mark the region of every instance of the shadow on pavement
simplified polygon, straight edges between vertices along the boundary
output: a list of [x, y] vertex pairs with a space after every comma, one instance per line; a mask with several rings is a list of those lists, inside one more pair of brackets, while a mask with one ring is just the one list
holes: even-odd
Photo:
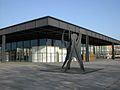
[[66, 73], [64, 68], [63, 70], [61, 67], [62, 66], [52, 65], [48, 64], [44, 64], [44, 67], [48, 67], [44, 69], [40, 69], [40, 71], [49, 72], [63, 73], [76, 74], [84, 74], [100, 71], [98, 70], [102, 70], [105, 68], [88, 68], [90, 67], [85, 68], [85, 72], [84, 72], [78, 67], [72, 67], [68, 70], [67, 71]]

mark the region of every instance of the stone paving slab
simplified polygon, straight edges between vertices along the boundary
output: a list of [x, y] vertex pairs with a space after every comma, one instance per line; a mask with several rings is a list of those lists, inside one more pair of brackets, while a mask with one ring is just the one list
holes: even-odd
[[[87, 63], [89, 62], [84, 62], [85, 66], [85, 69], [89, 68], [96, 69], [101, 69], [101, 70], [96, 71], [89, 73], [84, 74], [78, 73], [73, 74], [69, 73], [50, 72], [43, 71], [46, 70], [54, 70], [61, 67], [62, 63], [28, 63], [24, 62], [18, 63], [20, 62], [12, 63], [0, 63], [0, 90], [120, 90], [120, 60], [98, 60]], [[79, 67], [77, 62], [72, 62], [72, 70], [78, 69]], [[103, 69], [100, 68], [105, 68]]]

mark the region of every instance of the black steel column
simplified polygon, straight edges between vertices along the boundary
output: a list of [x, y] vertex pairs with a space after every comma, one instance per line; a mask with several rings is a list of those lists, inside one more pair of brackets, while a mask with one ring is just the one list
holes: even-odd
[[[24, 61], [24, 41], [22, 41], [22, 61]], [[21, 58], [20, 61], [21, 63]]]
[[114, 43], [112, 43], [112, 59], [115, 59], [114, 47]]
[[93, 54], [97, 53], [95, 51], [95, 46], [93, 46]]
[[2, 62], [5, 62], [6, 60], [5, 48], [6, 44], [6, 36], [4, 35], [2, 35]]
[[89, 62], [89, 37], [90, 36], [86, 35], [86, 62]]

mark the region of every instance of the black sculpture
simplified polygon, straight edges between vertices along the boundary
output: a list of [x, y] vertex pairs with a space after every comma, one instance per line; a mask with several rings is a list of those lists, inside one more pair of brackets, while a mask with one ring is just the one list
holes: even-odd
[[73, 57], [75, 57], [77, 59], [81, 69], [83, 70], [81, 71], [85, 71], [82, 59], [81, 58], [81, 41], [82, 35], [79, 31], [79, 33], [71, 33], [73, 32], [69, 31], [69, 36], [68, 41], [69, 39], [69, 44], [66, 45], [64, 38], [65, 31], [64, 29], [62, 36], [62, 42], [64, 46], [65, 46], [67, 50], [67, 54], [64, 62], [62, 66], [63, 69], [66, 63], [67, 63], [65, 70], [65, 73], [69, 68], [70, 70], [70, 65]]

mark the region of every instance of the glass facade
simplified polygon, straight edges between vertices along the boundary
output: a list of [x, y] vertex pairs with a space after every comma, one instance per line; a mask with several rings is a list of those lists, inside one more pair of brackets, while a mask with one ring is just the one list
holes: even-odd
[[23, 61], [24, 59], [23, 50], [24, 52], [23, 47], [23, 42], [21, 41], [19, 42], [17, 42], [17, 49], [16, 53], [17, 51], [16, 57], [16, 61]]
[[30, 56], [28, 57], [30, 57], [29, 61], [31, 62], [34, 61], [32, 62], [37, 62], [37, 56], [38, 44], [38, 40], [31, 40], [31, 45], [30, 52]]
[[46, 43], [47, 39], [39, 39], [38, 52], [37, 50], [38, 54], [37, 53], [38, 57], [37, 55], [37, 61], [40, 62], [47, 62], [47, 47]]
[[[30, 40], [24, 41], [14, 42], [10, 43], [6, 43], [6, 61], [25, 62], [63, 62], [65, 59], [66, 55], [67, 51], [66, 53], [66, 48], [62, 46], [61, 40], [56, 40], [43, 38], [43, 39]], [[97, 46], [89, 45], [89, 58], [90, 60], [99, 59], [104, 59], [108, 58], [108, 53], [110, 57], [111, 54], [112, 52], [112, 49], [109, 49], [109, 52], [107, 46]], [[86, 46], [85, 44], [81, 44], [81, 55], [83, 56], [81, 56], [83, 60], [85, 60], [86, 50]], [[0, 61], [2, 56], [1, 51], [1, 43], [0, 45]], [[66, 40], [66, 44], [68, 43]]]
[[31, 50], [30, 44], [30, 40], [22, 42], [24, 43], [23, 47], [24, 45], [24, 61], [26, 62], [30, 61], [31, 57], [30, 59], [30, 48]]
[[12, 58], [11, 56], [12, 52], [12, 46], [11, 48], [12, 44], [11, 46], [12, 43], [7, 43], [6, 46], [6, 61], [11, 61], [11, 57]]
[[[9, 43], [6, 44], [6, 61], [25, 62], [61, 62], [65, 59], [66, 53], [66, 48], [62, 48], [61, 41], [62, 40], [56, 40], [43, 38], [43, 39], [30, 40], [24, 41], [15, 42]], [[1, 46], [0, 48], [1, 50]]]

